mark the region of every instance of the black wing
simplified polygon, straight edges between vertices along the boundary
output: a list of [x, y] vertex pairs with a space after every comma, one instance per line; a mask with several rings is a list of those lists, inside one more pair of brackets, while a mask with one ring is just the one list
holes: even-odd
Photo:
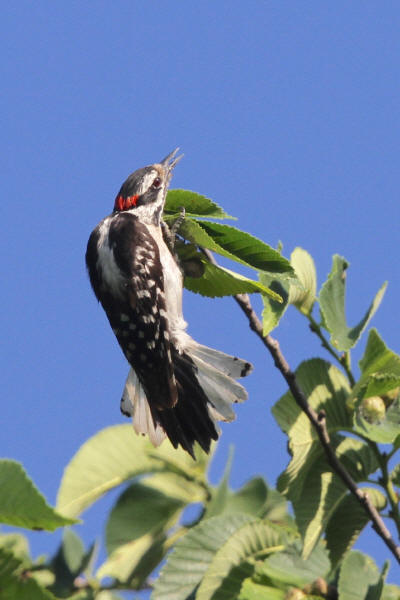
[[127, 213], [118, 213], [111, 221], [108, 236], [108, 244], [120, 277], [118, 288], [113, 288], [107, 280], [101, 262], [97, 260], [98, 255], [99, 227], [95, 230], [89, 240], [86, 258], [91, 282], [96, 295], [104, 309], [121, 348], [129, 363], [135, 371], [143, 387], [151, 407], [161, 409], [170, 408], [176, 404], [178, 396], [171, 355], [168, 320], [166, 314], [163, 276], [158, 247], [145, 225], [141, 224], [135, 215]]

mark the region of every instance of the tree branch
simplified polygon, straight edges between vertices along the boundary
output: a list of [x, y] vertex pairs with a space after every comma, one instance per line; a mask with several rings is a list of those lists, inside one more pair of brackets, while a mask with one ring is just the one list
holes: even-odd
[[[367, 493], [358, 487], [356, 483], [337, 457], [331, 444], [326, 422], [326, 416], [323, 410], [318, 413], [309, 405], [306, 397], [298, 384], [295, 374], [290, 368], [280, 349], [278, 341], [268, 334], [264, 336], [262, 324], [252, 307], [249, 296], [245, 294], [238, 294], [233, 297], [246, 316], [250, 327], [260, 339], [272, 356], [275, 365], [286, 381], [295, 401], [307, 416], [318, 435], [320, 441], [332, 470], [338, 475], [349, 490], [363, 507], [372, 523], [372, 527], [381, 538], [399, 563], [400, 565], [400, 547], [395, 542], [377, 510], [371, 501]], [[209, 250], [201, 248], [202, 251], [211, 263], [217, 264], [213, 255]]]
[[333, 470], [341, 479], [349, 490], [356, 498], [363, 507], [372, 522], [373, 527], [400, 564], [400, 546], [397, 546], [379, 513], [372, 503], [367, 493], [360, 489], [337, 457], [331, 445], [326, 423], [326, 418], [324, 410], [317, 413], [308, 403], [307, 399], [299, 386], [294, 373], [290, 368], [280, 349], [278, 341], [269, 335], [264, 336], [262, 324], [252, 307], [248, 294], [237, 294], [234, 298], [248, 319], [250, 327], [261, 340], [271, 354], [275, 365], [285, 379], [296, 402], [307, 416], [317, 433], [326, 455], [328, 462]]

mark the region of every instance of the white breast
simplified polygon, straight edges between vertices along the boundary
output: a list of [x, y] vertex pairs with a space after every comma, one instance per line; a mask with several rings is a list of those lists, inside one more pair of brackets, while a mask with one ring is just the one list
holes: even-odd
[[113, 217], [107, 217], [99, 227], [99, 239], [97, 244], [98, 256], [98, 268], [100, 268], [102, 272], [102, 277], [103, 281], [113, 294], [122, 296], [124, 288], [124, 277], [117, 265], [115, 261], [113, 250], [110, 247], [108, 237], [110, 225]]

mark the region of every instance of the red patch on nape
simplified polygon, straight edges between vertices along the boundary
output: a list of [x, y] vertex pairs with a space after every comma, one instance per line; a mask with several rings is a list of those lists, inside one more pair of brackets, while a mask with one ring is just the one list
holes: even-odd
[[134, 196], [127, 197], [125, 201], [125, 209], [127, 209], [136, 206], [139, 195], [132, 195]]
[[124, 197], [120, 195], [116, 197], [114, 206], [114, 210], [121, 211], [127, 210], [135, 206], [136, 206], [139, 195], [135, 195], [127, 197], [128, 198], [122, 198]]
[[124, 200], [122, 196], [117, 196], [115, 200], [114, 206], [114, 210], [122, 211], [124, 206]]

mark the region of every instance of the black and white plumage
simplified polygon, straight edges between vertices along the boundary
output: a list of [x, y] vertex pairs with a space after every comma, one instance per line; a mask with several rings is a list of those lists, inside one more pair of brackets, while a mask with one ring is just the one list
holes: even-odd
[[193, 456], [193, 445], [196, 441], [208, 452], [211, 441], [218, 438], [217, 420], [232, 421], [235, 417], [231, 404], [247, 399], [247, 391], [234, 379], [247, 375], [253, 367], [247, 362], [199, 344], [188, 335], [182, 311], [183, 276], [175, 259], [164, 239], [160, 220], [173, 167], [179, 160], [175, 150], [161, 162], [138, 170], [131, 174], [122, 186], [116, 198], [113, 212], [98, 224], [90, 236], [86, 254], [86, 262], [93, 290], [104, 309], [123, 353], [131, 366], [121, 400], [121, 412], [132, 417], [135, 431], [141, 434], [147, 434], [154, 445], [159, 445], [167, 436], [175, 447], [181, 446]]

